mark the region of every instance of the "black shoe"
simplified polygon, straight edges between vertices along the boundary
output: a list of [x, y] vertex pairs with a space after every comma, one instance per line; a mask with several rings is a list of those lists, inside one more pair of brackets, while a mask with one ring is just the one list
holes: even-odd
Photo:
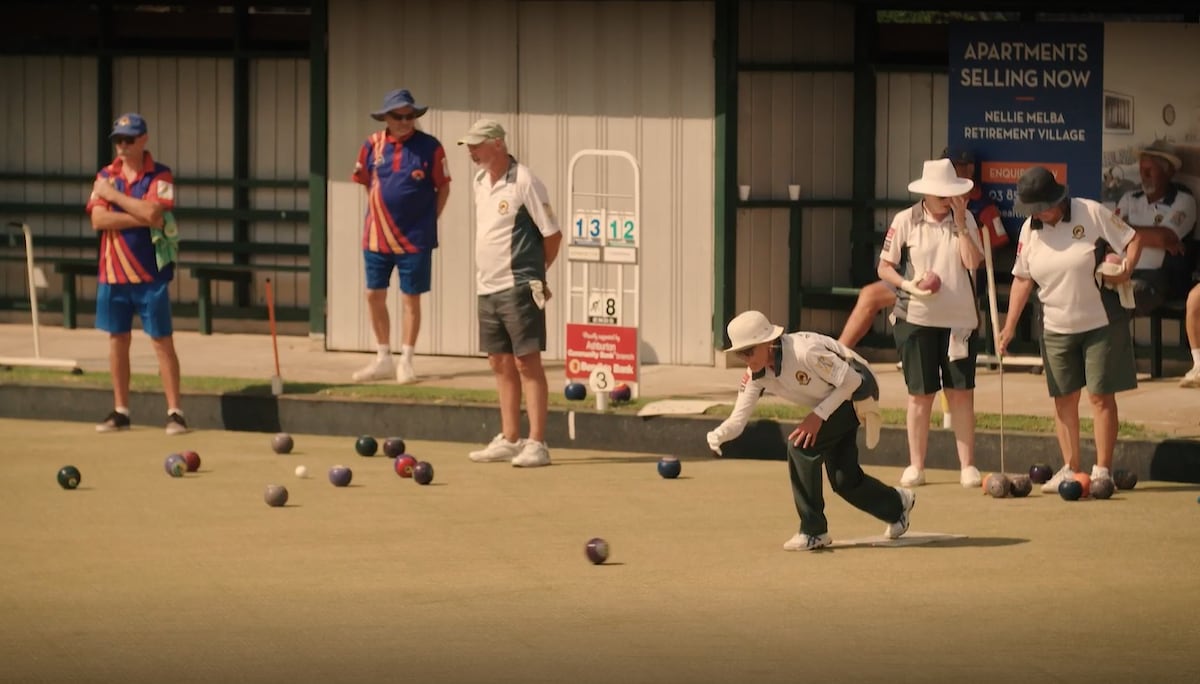
[[114, 410], [100, 423], [96, 425], [96, 431], [101, 433], [108, 432], [113, 432], [130, 429], [131, 423], [130, 418], [124, 414]]
[[190, 430], [182, 414], [176, 412], [168, 413], [168, 420], [165, 429], [167, 435], [177, 435], [184, 434], [190, 431]]

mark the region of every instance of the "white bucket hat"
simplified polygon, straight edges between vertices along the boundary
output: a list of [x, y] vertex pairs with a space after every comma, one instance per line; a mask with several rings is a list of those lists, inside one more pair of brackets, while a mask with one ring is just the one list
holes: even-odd
[[974, 186], [973, 180], [960, 178], [956, 175], [953, 163], [950, 159], [942, 159], [924, 161], [922, 176], [919, 180], [912, 181], [908, 186], [908, 190], [913, 193], [941, 197], [955, 197], [969, 192]]
[[730, 347], [724, 352], [735, 352], [755, 345], [774, 340], [783, 334], [784, 327], [772, 324], [762, 312], [750, 310], [742, 313], [735, 317], [727, 326], [727, 330], [730, 341]]
[[1182, 160], [1178, 155], [1174, 146], [1162, 139], [1156, 139], [1149, 145], [1139, 150], [1139, 155], [1146, 155], [1159, 157], [1167, 161], [1177, 173], [1182, 167]]

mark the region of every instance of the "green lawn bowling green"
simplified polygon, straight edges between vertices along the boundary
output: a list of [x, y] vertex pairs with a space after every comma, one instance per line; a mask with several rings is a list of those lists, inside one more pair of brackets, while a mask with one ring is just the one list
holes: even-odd
[[[919, 494], [912, 530], [967, 534], [970, 538], [943, 545], [788, 554], [779, 548], [795, 529], [784, 462], [688, 460], [678, 481], [659, 478], [654, 454], [581, 452], [552, 444], [554, 467], [534, 470], [468, 462], [463, 444], [409, 442], [409, 452], [436, 465], [436, 480], [426, 488], [394, 475], [389, 458], [356, 456], [353, 434], [338, 438], [297, 435], [293, 455], [273, 454], [270, 434], [207, 432], [167, 438], [157, 426], [98, 436], [91, 425], [0, 420], [0, 658], [5, 682], [153, 682], [593, 682], [998, 681], [1192, 681], [1196, 672], [1200, 514], [1195, 487], [1145, 483], [1108, 501], [1065, 502], [1037, 490], [1027, 499], [993, 499], [957, 485], [957, 472], [934, 471]], [[876, 535], [885, 527], [826, 491], [834, 538]], [[201, 453], [202, 470], [174, 480], [161, 469], [166, 454], [190, 448]], [[584, 543], [597, 535], [612, 544], [610, 563], [594, 567], [584, 556]], [[54, 476], [67, 463], [81, 468], [83, 485], [76, 491], [61, 490]], [[337, 462], [354, 468], [353, 486], [334, 489], [325, 474]], [[270, 509], [262, 499], [268, 483], [287, 485], [289, 505]], [[874, 467], [870, 472], [894, 483], [900, 470]], [[306, 481], [293, 476], [300, 463], [313, 473]]]

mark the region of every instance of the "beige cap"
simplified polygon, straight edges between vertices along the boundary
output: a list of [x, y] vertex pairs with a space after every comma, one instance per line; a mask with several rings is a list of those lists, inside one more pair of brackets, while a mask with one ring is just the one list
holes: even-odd
[[477, 121], [473, 124], [465, 135], [456, 142], [460, 145], [466, 144], [470, 145], [479, 144], [490, 139], [504, 139], [506, 135], [505, 131], [501, 124], [497, 121], [485, 118]]

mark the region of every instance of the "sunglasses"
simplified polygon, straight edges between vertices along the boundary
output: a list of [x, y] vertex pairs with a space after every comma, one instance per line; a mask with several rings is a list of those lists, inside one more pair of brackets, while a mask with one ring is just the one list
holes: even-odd
[[134, 136], [113, 136], [111, 139], [114, 144], [118, 145], [123, 144], [130, 145], [134, 143], [138, 139]]
[[417, 119], [418, 115], [414, 113], [404, 114], [399, 114], [392, 112], [387, 112], [386, 117], [393, 120], [402, 121], [408, 121]]

